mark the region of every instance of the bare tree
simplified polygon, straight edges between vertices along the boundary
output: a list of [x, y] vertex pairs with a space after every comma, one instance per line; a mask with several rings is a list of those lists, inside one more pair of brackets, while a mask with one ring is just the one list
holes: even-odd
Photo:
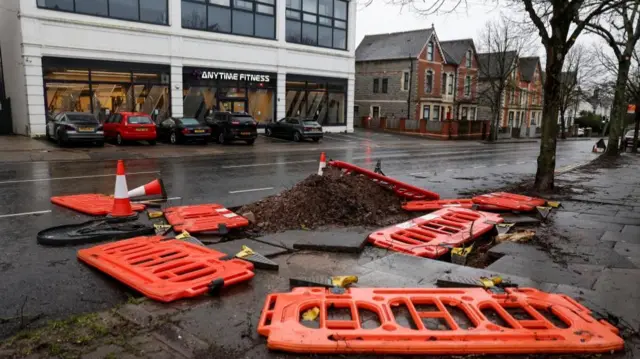
[[559, 96], [559, 105], [561, 132], [561, 138], [566, 139], [566, 117], [567, 111], [572, 110], [575, 115], [579, 104], [585, 97], [585, 91], [593, 75], [594, 63], [591, 58], [591, 55], [584, 46], [578, 44], [569, 51], [566, 58], [565, 69], [561, 76]]
[[628, 80], [627, 89], [631, 102], [635, 104], [635, 122], [632, 152], [637, 153], [639, 145], [640, 119], [640, 52], [636, 49], [633, 53], [633, 61]]
[[515, 31], [504, 17], [498, 20], [487, 22], [477, 42], [480, 53], [478, 54], [479, 66], [479, 75], [478, 98], [481, 105], [489, 108], [491, 113], [491, 126], [489, 140], [494, 142], [497, 138], [500, 117], [505, 102], [505, 94], [507, 90], [514, 88], [516, 84], [511, 75], [518, 68], [518, 58], [524, 49], [530, 45], [528, 38]]
[[635, 47], [640, 37], [640, 0], [636, 0], [623, 3], [595, 21], [586, 25], [588, 30], [598, 35], [605, 40], [613, 51], [617, 64], [616, 78], [613, 103], [611, 110], [609, 132], [609, 144], [605, 153], [615, 156], [619, 154], [620, 146], [618, 146], [625, 124], [627, 102], [626, 95], [628, 88], [628, 79]]

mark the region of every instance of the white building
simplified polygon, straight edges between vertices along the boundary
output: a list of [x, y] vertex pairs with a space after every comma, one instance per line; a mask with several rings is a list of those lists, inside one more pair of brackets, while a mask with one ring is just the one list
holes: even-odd
[[356, 2], [344, 0], [12, 0], [2, 0], [0, 7], [0, 42], [6, 95], [11, 101], [14, 133], [33, 136], [44, 135], [46, 115], [62, 111], [93, 112], [103, 121], [106, 114], [116, 111], [140, 111], [152, 114], [159, 120], [168, 116], [203, 117], [213, 109], [250, 112], [260, 123], [287, 116], [315, 117], [329, 132], [353, 131], [355, 24]]

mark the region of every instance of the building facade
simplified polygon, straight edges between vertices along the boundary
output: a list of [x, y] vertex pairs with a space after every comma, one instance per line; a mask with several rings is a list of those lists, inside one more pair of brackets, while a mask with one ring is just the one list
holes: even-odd
[[7, 97], [11, 98], [14, 133], [33, 136], [44, 135], [47, 116], [60, 111], [92, 112], [100, 119], [114, 111], [142, 111], [150, 114], [158, 121], [169, 116], [203, 117], [215, 109], [251, 113], [260, 124], [287, 116], [300, 116], [316, 119], [329, 131], [353, 131], [352, 109], [355, 74], [355, 3], [342, 0], [208, 0], [125, 1], [111, 0], [5, 0], [0, 8], [0, 41]]
[[477, 120], [477, 109], [478, 63], [472, 39], [440, 42], [434, 28], [413, 31], [365, 36], [356, 51], [356, 84], [355, 94], [356, 118], [370, 117], [374, 119], [385, 117], [388, 122], [403, 118], [408, 120], [408, 130], [416, 129], [417, 120], [423, 119], [429, 121], [458, 120]]

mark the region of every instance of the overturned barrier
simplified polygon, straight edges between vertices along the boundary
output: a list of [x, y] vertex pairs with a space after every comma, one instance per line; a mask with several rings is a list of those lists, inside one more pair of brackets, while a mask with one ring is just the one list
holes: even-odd
[[164, 210], [165, 217], [168, 223], [173, 226], [175, 231], [186, 231], [195, 233], [216, 231], [222, 234], [228, 229], [249, 226], [249, 221], [245, 218], [229, 210], [218, 204], [203, 204], [201, 205], [195, 205], [171, 207]]
[[473, 203], [496, 210], [529, 212], [535, 210], [537, 206], [543, 206], [546, 204], [546, 200], [538, 198], [503, 192], [494, 192], [496, 193], [483, 194], [472, 198]]
[[[333, 354], [355, 354], [364, 353], [387, 354], [432, 354], [436, 355], [564, 353], [578, 354], [603, 353], [623, 349], [624, 343], [615, 327], [603, 320], [598, 321], [587, 308], [565, 295], [551, 294], [528, 288], [506, 288], [505, 294], [493, 294], [483, 288], [350, 288], [337, 290], [317, 288], [294, 288], [290, 293], [275, 293], [267, 296], [258, 326], [258, 333], [267, 337], [268, 349], [300, 353]], [[302, 315], [311, 309], [318, 314], [316, 319], [310, 322]]]
[[424, 212], [429, 211], [433, 211], [445, 208], [462, 208], [469, 209], [473, 208], [474, 204], [471, 199], [446, 199], [444, 200], [416, 200], [405, 203], [402, 207], [404, 210], [411, 211]]

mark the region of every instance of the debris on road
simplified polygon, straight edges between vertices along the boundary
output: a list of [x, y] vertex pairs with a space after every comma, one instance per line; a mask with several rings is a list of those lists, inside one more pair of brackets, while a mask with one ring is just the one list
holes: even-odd
[[236, 258], [239, 258], [252, 263], [254, 267], [259, 269], [278, 270], [280, 266], [275, 262], [269, 259], [265, 256], [261, 254], [256, 252], [247, 246], [242, 244], [242, 250], [235, 255]]
[[464, 247], [452, 248], [451, 251], [451, 262], [455, 264], [462, 265], [466, 265], [466, 262], [469, 255], [473, 249], [473, 242], [471, 245]]
[[162, 217], [165, 214], [161, 211], [148, 211], [148, 218], [150, 219], [154, 219]]
[[249, 225], [249, 221], [245, 218], [237, 214], [218, 204], [202, 204], [197, 205], [170, 207], [164, 210], [164, 214], [167, 222], [173, 226], [175, 231], [180, 231], [185, 230], [196, 233], [209, 232], [216, 232], [220, 234], [226, 234], [228, 229], [243, 227]]
[[496, 238], [497, 243], [508, 241], [513, 242], [527, 242], [531, 240], [535, 237], [536, 232], [531, 230], [522, 231], [506, 234], [499, 234]]
[[256, 223], [256, 219], [254, 213], [249, 211], [241, 214], [242, 217], [246, 218], [249, 222], [249, 223], [254, 224]]
[[154, 223], [155, 234], [158, 235], [162, 235], [160, 236], [167, 234], [172, 228], [172, 226], [167, 224], [156, 223], [155, 225]]
[[327, 277], [321, 276], [317, 277], [295, 278], [290, 278], [290, 288], [301, 287], [315, 287], [332, 288], [336, 287], [341, 288], [348, 288], [353, 284], [358, 282], [358, 277], [353, 275], [349, 275], [345, 276], [331, 276]]
[[37, 235], [37, 242], [42, 245], [55, 246], [77, 245], [101, 242], [111, 240], [118, 240], [128, 238], [154, 234], [155, 230], [151, 225], [147, 224], [132, 222], [130, 218], [106, 218], [104, 219], [93, 220], [77, 224], [65, 225], [53, 227], [40, 231]]
[[424, 212], [453, 207], [458, 208], [472, 209], [474, 206], [474, 202], [470, 199], [447, 199], [443, 200], [422, 200], [410, 201], [404, 204], [402, 208], [405, 210], [410, 211]]
[[155, 180], [131, 190], [128, 193], [129, 198], [134, 199], [134, 198], [139, 200], [144, 199], [148, 200], [153, 199], [167, 200], [168, 196], [162, 179], [155, 179]]
[[446, 275], [446, 276], [437, 279], [436, 284], [438, 287], [447, 288], [469, 288], [476, 287], [488, 289], [493, 288], [500, 288], [503, 290], [508, 287], [518, 287], [518, 285], [513, 283], [504, 282], [501, 276], [494, 276], [489, 278], [485, 277], [481, 277], [477, 278]]
[[547, 203], [544, 199], [503, 192], [494, 192], [473, 197], [472, 201], [477, 204], [483, 206], [485, 210], [492, 208], [496, 210], [510, 211], [531, 212], [538, 206], [543, 206]]
[[[114, 204], [114, 198], [103, 194], [75, 194], [77, 195], [55, 196], [51, 197], [51, 202], [62, 207], [68, 208], [84, 214], [95, 216], [104, 216], [109, 214], [113, 210]], [[145, 205], [140, 203], [134, 203], [131, 205], [133, 210], [137, 212], [145, 210]]]
[[496, 224], [496, 228], [499, 235], [501, 234], [505, 234], [507, 233], [514, 227], [515, 223], [498, 223], [500, 224]]
[[302, 228], [314, 229], [326, 225], [355, 226], [380, 226], [410, 218], [401, 208], [402, 200], [391, 192], [362, 176], [353, 176], [345, 175], [338, 169], [326, 167], [323, 176], [312, 175], [300, 182], [290, 189], [278, 194], [240, 208], [239, 213], [253, 212], [257, 223], [253, 229], [258, 232], [269, 233]]

